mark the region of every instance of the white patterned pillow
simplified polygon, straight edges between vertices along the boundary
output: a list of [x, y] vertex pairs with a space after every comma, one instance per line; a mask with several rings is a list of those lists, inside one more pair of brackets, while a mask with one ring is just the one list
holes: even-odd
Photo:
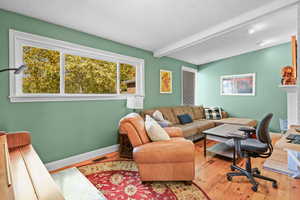
[[148, 115], [146, 115], [145, 122], [145, 128], [148, 135], [151, 140], [155, 142], [155, 141], [170, 140], [170, 138], [167, 132], [152, 118]]
[[205, 110], [205, 118], [208, 120], [217, 120], [222, 119], [222, 115], [221, 108], [219, 107], [215, 107], [213, 108], [207, 108], [203, 109]]
[[164, 121], [164, 118], [162, 114], [159, 110], [156, 110], [152, 115], [153, 118], [158, 121]]

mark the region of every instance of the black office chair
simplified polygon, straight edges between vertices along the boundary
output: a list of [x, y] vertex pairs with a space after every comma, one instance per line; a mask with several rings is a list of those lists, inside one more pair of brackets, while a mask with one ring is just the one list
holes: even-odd
[[237, 170], [240, 172], [233, 172], [227, 173], [227, 178], [230, 182], [234, 176], [246, 176], [249, 180], [252, 185], [252, 190], [256, 192], [258, 188], [258, 184], [254, 178], [265, 179], [263, 180], [271, 181], [273, 188], [277, 188], [277, 181], [271, 178], [260, 175], [260, 171], [256, 168], [251, 168], [251, 157], [255, 158], [258, 157], [265, 158], [270, 157], [273, 151], [273, 148], [269, 132], [269, 124], [274, 114], [271, 113], [266, 115], [258, 125], [257, 129], [244, 127], [240, 129], [240, 130], [245, 132], [247, 136], [252, 132], [256, 132], [256, 139], [249, 138], [247, 137], [243, 138], [239, 137], [233, 137], [233, 139], [227, 141], [226, 144], [231, 147], [236, 148], [236, 152], [242, 157], [246, 158], [246, 169], [243, 169], [235, 165], [231, 165], [231, 170]]

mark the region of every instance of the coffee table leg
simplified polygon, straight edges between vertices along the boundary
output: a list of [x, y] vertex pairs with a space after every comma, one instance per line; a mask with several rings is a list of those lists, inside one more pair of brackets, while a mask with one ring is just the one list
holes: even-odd
[[204, 157], [206, 157], [206, 134], [204, 134]]

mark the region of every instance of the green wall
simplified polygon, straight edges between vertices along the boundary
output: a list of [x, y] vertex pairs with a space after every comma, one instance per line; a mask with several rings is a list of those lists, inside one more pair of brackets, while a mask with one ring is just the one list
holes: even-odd
[[[130, 112], [126, 107], [125, 100], [82, 101], [72, 102], [45, 102], [23, 103], [10, 103], [8, 98], [9, 92], [9, 81], [7, 73], [0, 73], [0, 80], [1, 89], [0, 94], [0, 129], [8, 131], [26, 130], [32, 132], [32, 136], [33, 144], [44, 162], [52, 161], [64, 158], [81, 153], [112, 145], [117, 143], [117, 134], [118, 122], [121, 117]], [[0, 68], [5, 68], [9, 63], [9, 28], [61, 40], [134, 57], [140, 58], [145, 60], [145, 89], [146, 93], [145, 104], [145, 108], [150, 108], [156, 106], [166, 106], [179, 105], [181, 102], [181, 65], [197, 68], [197, 66], [166, 57], [158, 59], [153, 57], [151, 52], [131, 47], [84, 33], [28, 17], [2, 10], [0, 10]], [[173, 71], [173, 94], [159, 94], [159, 69], [165, 69]]]
[[[287, 65], [291, 65], [291, 48], [289, 43], [241, 55], [199, 66], [198, 79], [199, 88], [198, 93], [198, 104], [202, 104], [206, 106], [220, 106], [232, 116], [252, 118], [259, 120], [267, 113], [270, 112], [274, 113], [274, 117], [271, 123], [271, 130], [275, 131], [279, 131], [279, 118], [287, 119], [287, 100], [286, 93], [279, 88], [280, 80], [280, 68]], [[256, 73], [256, 96], [220, 96], [220, 76], [224, 75], [243, 74], [246, 73]]]

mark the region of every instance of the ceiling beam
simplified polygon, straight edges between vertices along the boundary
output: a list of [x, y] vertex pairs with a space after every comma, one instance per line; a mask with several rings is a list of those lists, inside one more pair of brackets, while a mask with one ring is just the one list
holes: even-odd
[[249, 24], [250, 23], [257, 19], [274, 13], [286, 8], [293, 6], [297, 4], [299, 0], [279, 0], [253, 10], [245, 13], [239, 16], [205, 30], [196, 34], [190, 36], [179, 41], [162, 48], [154, 51], [154, 57], [161, 57], [166, 56], [189, 47], [199, 44], [208, 40], [219, 36]]

